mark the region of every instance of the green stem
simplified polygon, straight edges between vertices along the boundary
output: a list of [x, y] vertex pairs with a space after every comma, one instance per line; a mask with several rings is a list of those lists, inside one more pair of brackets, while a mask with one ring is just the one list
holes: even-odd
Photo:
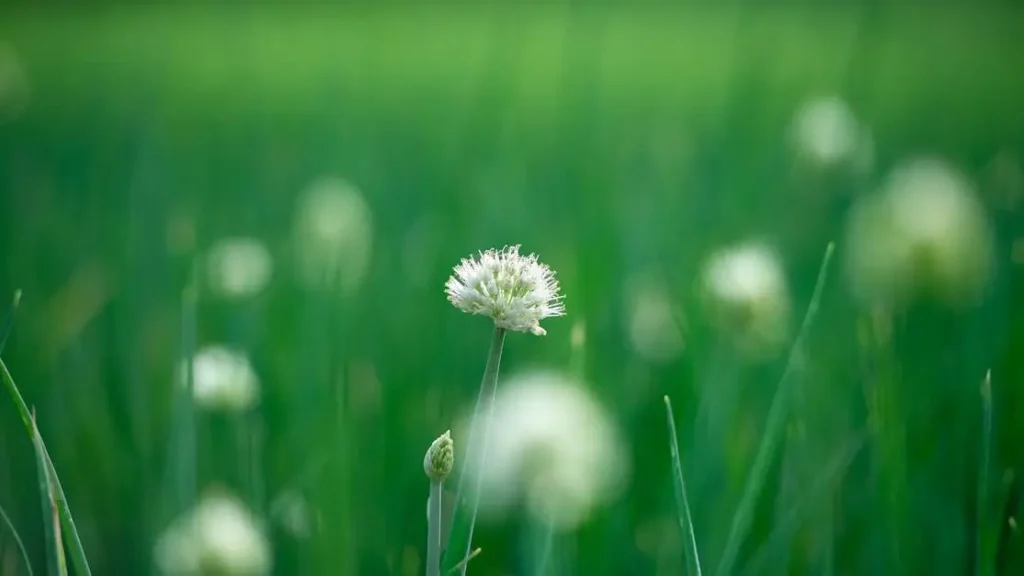
[[[54, 493], [64, 535], [68, 537], [66, 542], [76, 574], [80, 576], [91, 576], [91, 571], [78, 533], [73, 520], [63, 489], [52, 462], [41, 436], [38, 436], [38, 449], [49, 470], [53, 484]], [[31, 440], [35, 436], [32, 416], [5, 363], [0, 358], [0, 373], [4, 386], [8, 391]]]
[[428, 535], [426, 565], [426, 576], [440, 576], [440, 562], [442, 511], [442, 500], [443, 496], [442, 483], [438, 481], [430, 481], [428, 524]]
[[830, 242], [826, 249], [818, 275], [815, 287], [799, 333], [791, 349], [787, 364], [768, 412], [766, 428], [762, 441], [759, 446], [752, 469], [738, 508], [732, 522], [720, 564], [716, 573], [719, 576], [726, 576], [732, 573], [741, 545], [752, 522], [757, 500], [763, 487], [770, 464], [785, 428], [789, 395], [797, 369], [802, 367], [805, 361], [804, 352], [805, 342], [818, 310], [834, 249], [834, 243]]
[[[486, 449], [488, 445], [501, 357], [506, 333], [505, 329], [495, 326], [489, 350], [487, 362], [476, 405], [472, 417], [467, 439], [467, 460], [471, 460], [479, 468], [485, 467]], [[455, 554], [459, 554], [458, 560], [461, 564], [459, 571], [461, 576], [465, 576], [469, 558], [472, 551], [472, 539], [480, 502], [481, 474], [476, 474], [476, 482], [471, 498], [471, 511], [469, 516], [466, 540], [462, 551], [453, 547], [458, 546], [455, 531], [461, 529], [460, 522], [453, 522], [446, 557], [455, 560]], [[463, 504], [464, 484], [467, 475], [464, 471], [460, 476], [456, 493], [456, 508]], [[482, 412], [487, 413], [483, 423], [483, 439], [479, 446], [475, 446], [474, 437], [480, 421]], [[460, 512], [456, 509], [454, 513], [457, 517]]]
[[549, 572], [549, 567], [554, 548], [555, 532], [554, 525], [548, 521], [544, 521], [532, 520], [532, 531], [536, 534], [540, 534], [538, 548], [540, 551], [536, 557], [534, 576], [546, 576]]
[[701, 576], [702, 573], [692, 520], [682, 468], [677, 432], [670, 398], [666, 395], [664, 399], [667, 420], [670, 436], [670, 448], [674, 473], [675, 496], [677, 507], [677, 515], [679, 524], [686, 542], [684, 547], [690, 576]]

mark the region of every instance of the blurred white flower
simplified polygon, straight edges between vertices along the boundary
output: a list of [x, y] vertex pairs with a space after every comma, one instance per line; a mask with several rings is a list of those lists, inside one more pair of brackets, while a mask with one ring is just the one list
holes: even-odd
[[499, 250], [491, 249], [479, 254], [479, 260], [473, 258], [463, 259], [445, 285], [448, 301], [466, 313], [491, 317], [496, 326], [513, 331], [530, 332], [536, 335], [547, 334], [538, 322], [546, 318], [564, 315], [564, 307], [554, 272], [539, 261], [536, 255], [523, 256], [519, 254], [520, 246], [516, 245]]
[[154, 554], [155, 561], [159, 573], [167, 575], [212, 576], [260, 576], [271, 572], [271, 556], [268, 541], [259, 522], [238, 499], [226, 494], [212, 493], [204, 496], [196, 508], [174, 521], [158, 539]]
[[[572, 530], [586, 518], [590, 510], [618, 496], [629, 477], [629, 459], [616, 427], [583, 385], [559, 373], [542, 371], [513, 377], [504, 381], [495, 398], [488, 442], [485, 447], [487, 465], [480, 467], [478, 455], [467, 456], [466, 472], [481, 482], [481, 514], [492, 519], [508, 512], [514, 504], [523, 503], [531, 514], [562, 530]], [[484, 419], [478, 419], [481, 429], [475, 431], [474, 437], [483, 438]], [[463, 429], [471, 425], [472, 419], [466, 419]]]
[[893, 170], [879, 193], [861, 199], [850, 214], [847, 230], [847, 272], [854, 292], [867, 302], [897, 302], [921, 293], [931, 294], [950, 303], [973, 299], [986, 284], [990, 275], [993, 246], [992, 232], [988, 217], [971, 182], [962, 174], [944, 162], [933, 158], [919, 158], [907, 162]]
[[272, 503], [270, 509], [270, 515], [277, 523], [295, 538], [308, 538], [319, 521], [318, 514], [310, 506], [302, 494], [295, 490], [288, 490], [281, 493]]
[[[259, 394], [259, 383], [258, 378], [247, 356], [242, 352], [218, 345], [211, 345], [198, 350], [192, 360], [193, 366], [193, 397], [197, 404], [208, 409], [234, 411], [247, 409], [255, 403]], [[184, 362], [179, 372], [179, 381], [184, 385]]]
[[257, 294], [263, 290], [269, 282], [272, 274], [272, 259], [264, 244], [254, 238], [229, 238], [218, 241], [206, 253], [206, 276], [208, 285], [213, 293], [229, 297], [243, 297]]
[[716, 327], [732, 337], [740, 347], [753, 354], [769, 354], [777, 351], [788, 335], [790, 316], [789, 290], [779, 256], [775, 250], [764, 244], [751, 242], [722, 249], [712, 254], [705, 266], [702, 279], [704, 297]]
[[845, 164], [862, 164], [871, 159], [864, 155], [870, 155], [872, 146], [870, 136], [861, 126], [855, 114], [846, 102], [838, 96], [825, 96], [809, 100], [800, 107], [793, 120], [792, 133], [797, 154], [803, 158], [823, 167], [830, 167]]
[[638, 354], [647, 360], [657, 362], [666, 362], [677, 358], [684, 350], [684, 337], [671, 302], [664, 287], [650, 281], [646, 280], [629, 287], [627, 321], [629, 337], [633, 348]]
[[362, 194], [354, 185], [340, 178], [324, 178], [311, 186], [299, 199], [294, 226], [294, 241], [295, 261], [299, 278], [309, 286], [323, 288], [336, 288], [347, 294], [355, 290], [361, 283], [369, 264], [373, 237], [372, 213]]

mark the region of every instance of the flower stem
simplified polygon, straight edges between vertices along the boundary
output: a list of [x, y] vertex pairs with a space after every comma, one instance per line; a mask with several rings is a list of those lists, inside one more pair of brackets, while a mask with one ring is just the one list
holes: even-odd
[[441, 481], [431, 481], [430, 486], [428, 524], [428, 536], [426, 566], [426, 576], [440, 576], [440, 564], [442, 513], [442, 503], [443, 493]]
[[[505, 329], [495, 326], [489, 350], [487, 362], [478, 397], [470, 425], [467, 440], [467, 459], [472, 461], [481, 469], [485, 464], [486, 448], [488, 444], [500, 363], [506, 331]], [[469, 557], [472, 550], [472, 539], [480, 501], [481, 476], [477, 473], [474, 489], [471, 496], [471, 509], [468, 519], [468, 526], [463, 547], [459, 550], [460, 543], [456, 537], [462, 528], [458, 508], [463, 503], [464, 485], [467, 475], [464, 470], [460, 475], [456, 493], [456, 520], [452, 524], [452, 530], [446, 555], [446, 566], [450, 562], [454, 566], [461, 562], [460, 575], [465, 576]], [[486, 414], [483, 421], [483, 438], [478, 447], [474, 437], [482, 414]]]
[[533, 531], [537, 537], [535, 544], [537, 548], [534, 573], [535, 576], [546, 576], [549, 572], [554, 547], [555, 533], [554, 525], [547, 521], [543, 521], [533, 520]]

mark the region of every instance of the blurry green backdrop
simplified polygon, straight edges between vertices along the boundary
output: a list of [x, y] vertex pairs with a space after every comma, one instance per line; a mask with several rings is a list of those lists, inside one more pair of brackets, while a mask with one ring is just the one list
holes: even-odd
[[[510, 336], [502, 373], [535, 366], [569, 369], [571, 326], [585, 325], [584, 375], [623, 428], [633, 455], [632, 485], [618, 503], [600, 510], [562, 550], [565, 571], [580, 574], [681, 574], [684, 569], [661, 396], [670, 393], [675, 404], [697, 539], [708, 572], [717, 564], [786, 355], [754, 362], [726, 353], [709, 332], [693, 280], [710, 250], [749, 237], [768, 238], [784, 256], [797, 319], [806, 305], [826, 243], [842, 240], [844, 215], [856, 194], [872, 189], [899, 160], [918, 154], [940, 155], [973, 177], [996, 225], [997, 271], [982, 302], [957, 309], [921, 304], [890, 316], [870, 316], [852, 300], [839, 268], [828, 281], [783, 454], [775, 462], [740, 564], [754, 573], [961, 574], [973, 570], [980, 531], [983, 555], [1009, 573], [1024, 571], [1024, 551], [1010, 521], [1020, 496], [1024, 360], [1024, 272], [1012, 248], [1024, 229], [1020, 199], [1024, 192], [1024, 17], [1018, 9], [987, 3], [943, 8], [919, 2], [892, 8], [876, 2], [829, 8], [764, 8], [738, 2], [677, 8], [463, 7], [184, 6], [4, 9], [0, 29], [6, 68], [0, 68], [0, 293], [24, 293], [4, 357], [40, 422], [96, 574], [149, 574], [153, 543], [165, 526], [211, 483], [229, 487], [271, 522], [277, 574], [421, 574], [427, 486], [422, 470], [423, 451], [475, 398], [490, 336], [488, 322], [459, 313], [444, 300], [443, 283], [459, 258], [489, 247], [520, 243], [559, 272], [569, 316], [546, 322], [547, 337]], [[300, 194], [325, 178], [342, 178], [358, 188], [369, 210], [373, 241], [365, 271], [336, 290], [310, 289], [295, 272], [294, 211]], [[196, 415], [175, 405], [174, 371], [184, 351], [218, 341], [247, 349], [263, 385], [259, 408], [240, 417]], [[807, 99], [834, 94], [844, 98], [873, 136], [873, 164], [863, 171], [824, 169], [800, 159], [789, 143], [794, 114]], [[219, 239], [257, 237], [274, 258], [268, 289], [244, 300], [224, 300], [201, 290], [194, 309], [184, 296], [197, 258]], [[0, 407], [0, 502], [20, 531], [40, 573], [43, 541], [32, 449], [6, 399]], [[630, 337], [630, 287], [647, 280], [663, 285], [684, 319], [682, 352], [654, 358], [639, 353]], [[481, 528], [471, 574], [522, 574], [520, 531], [514, 522]], [[978, 385], [992, 368], [995, 430], [989, 503], [976, 515], [982, 408]], [[309, 515], [309, 531], [295, 531], [274, 512], [283, 495], [300, 496]], [[696, 418], [699, 399], [728, 394], [727, 424], [710, 430]], [[0, 531], [0, 574], [24, 574], [7, 530]]]

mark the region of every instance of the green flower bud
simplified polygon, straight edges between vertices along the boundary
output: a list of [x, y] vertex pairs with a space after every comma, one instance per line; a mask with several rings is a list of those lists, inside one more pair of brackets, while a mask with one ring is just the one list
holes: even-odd
[[424, 460], [424, 471], [431, 481], [436, 482], [442, 482], [451, 473], [454, 463], [454, 444], [449, 430], [432, 442], [425, 455]]

